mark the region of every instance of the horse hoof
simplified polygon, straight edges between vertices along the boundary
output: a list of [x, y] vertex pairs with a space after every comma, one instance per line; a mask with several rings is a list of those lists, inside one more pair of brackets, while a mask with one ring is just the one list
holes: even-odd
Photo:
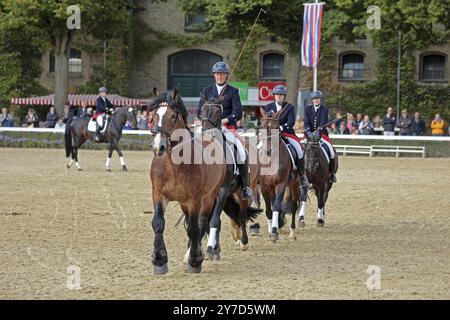
[[220, 261], [220, 254], [219, 253], [215, 253], [213, 256], [213, 261]]
[[305, 220], [304, 219], [300, 219], [298, 223], [299, 227], [303, 227], [301, 228], [305, 227]]
[[210, 246], [208, 246], [206, 252], [205, 257], [204, 255], [204, 260], [213, 260], [214, 256], [213, 252], [213, 248]]
[[106, 172], [112, 172], [112, 169], [109, 167], [107, 167], [106, 170]]
[[324, 227], [324, 222], [325, 224], [324, 220], [320, 219], [318, 219], [317, 223], [317, 227]]
[[122, 166], [122, 171], [126, 171], [125, 172], [129, 170], [127, 168], [124, 164], [124, 166]]
[[272, 233], [270, 235], [270, 239], [274, 242], [278, 240], [279, 240], [279, 236], [278, 232], [276, 228], [272, 228]]
[[292, 241], [297, 241], [297, 237], [295, 236], [291, 236], [288, 238]]
[[241, 251], [247, 251], [249, 247], [249, 244], [248, 243], [246, 244], [241, 243], [240, 246]]
[[197, 266], [199, 267], [194, 267], [192, 266], [188, 263], [186, 263], [185, 266], [185, 271], [188, 273], [200, 273], [202, 269], [202, 265]]
[[78, 168], [78, 171], [83, 171], [83, 169], [82, 168]]
[[167, 273], [168, 272], [168, 268], [167, 263], [161, 266], [154, 265], [154, 274], [157, 275], [162, 275]]

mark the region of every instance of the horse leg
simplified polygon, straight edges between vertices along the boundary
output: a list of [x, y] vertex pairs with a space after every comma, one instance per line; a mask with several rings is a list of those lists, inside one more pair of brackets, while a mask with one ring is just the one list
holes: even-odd
[[225, 201], [225, 197], [228, 190], [221, 189], [217, 198], [210, 218], [209, 225], [209, 234], [206, 253], [205, 260], [211, 259], [212, 260], [220, 260], [220, 246], [219, 237], [221, 225], [220, 215], [223, 209]]
[[301, 227], [305, 227], [305, 216], [307, 204], [307, 186], [303, 186], [301, 189], [300, 199], [301, 207], [300, 205], [299, 222], [299, 226]]
[[272, 219], [271, 240], [274, 242], [278, 240], [279, 238], [278, 229], [280, 224], [282, 224], [282, 221], [280, 221], [280, 214], [282, 210], [282, 205], [281, 205], [283, 200], [285, 191], [286, 189], [286, 184], [284, 183], [280, 183], [282, 184], [277, 185], [275, 189], [276, 193], [275, 200], [273, 204], [272, 212]]
[[74, 144], [72, 150], [73, 159], [74, 159], [76, 167], [77, 167], [78, 171], [83, 171], [83, 170], [79, 164], [78, 159], [78, 148], [81, 146], [82, 142], [80, 141], [74, 141]]
[[237, 192], [237, 193], [239, 200], [240, 211], [239, 212], [239, 217], [241, 233], [241, 239], [239, 244], [242, 251], [247, 251], [249, 246], [248, 245], [248, 236], [246, 226], [248, 204], [248, 200], [243, 200], [240, 192]]
[[291, 197], [290, 201], [292, 201], [292, 211], [290, 234], [289, 239], [293, 240], [293, 241], [297, 240], [295, 233], [296, 226], [295, 223], [295, 214], [296, 214], [298, 210], [299, 196], [299, 190], [295, 184], [291, 190], [292, 197]]
[[122, 171], [128, 171], [127, 166], [126, 166], [122, 151], [121, 150], [119, 146], [118, 141], [114, 140], [113, 142], [115, 150], [116, 150], [120, 158], [120, 163], [122, 167]]
[[164, 210], [167, 205], [168, 201], [160, 197], [154, 190], [153, 194], [154, 216], [152, 221], [152, 225], [154, 232], [154, 243], [153, 258], [152, 262], [154, 267], [154, 274], [158, 275], [168, 273], [168, 268], [167, 264], [168, 260], [167, 252], [164, 241], [163, 235], [165, 227]]
[[317, 223], [317, 227], [324, 227], [324, 203], [325, 205], [324, 198], [324, 194], [325, 192], [322, 187], [318, 192], [317, 194], [318, 206], [318, 211], [317, 216], [318, 218]]
[[262, 192], [265, 203], [266, 210], [266, 214], [268, 226], [269, 239], [272, 229], [272, 217], [273, 217], [271, 201], [270, 196], [270, 194], [266, 192]]
[[109, 151], [105, 166], [106, 167], [106, 171], [110, 172], [112, 171], [111, 168], [111, 160], [114, 149], [114, 146], [111, 142], [109, 146]]
[[199, 213], [195, 214], [191, 211], [188, 218], [188, 225], [187, 232], [191, 245], [188, 251], [189, 253], [188, 262], [185, 266], [185, 270], [190, 273], [199, 273], [202, 269], [203, 256], [202, 256], [200, 243], [199, 240], [201, 233], [199, 227]]

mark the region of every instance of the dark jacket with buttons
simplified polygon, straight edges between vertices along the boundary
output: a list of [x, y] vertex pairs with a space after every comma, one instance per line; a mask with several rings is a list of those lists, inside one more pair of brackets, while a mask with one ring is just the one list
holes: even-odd
[[106, 113], [107, 109], [111, 108], [113, 107], [111, 102], [105, 97], [105, 101], [101, 96], [99, 96], [96, 101], [96, 112], [99, 113]]
[[[295, 110], [294, 106], [288, 103], [283, 103], [283, 105], [284, 109], [279, 118], [279, 123], [281, 127], [281, 131], [287, 133], [295, 135], [295, 131], [293, 128], [295, 124]], [[271, 111], [276, 114], [277, 110], [276, 102], [273, 102], [265, 106], [265, 112], [269, 112]]]
[[[227, 84], [222, 95], [223, 99], [222, 106], [223, 107], [222, 118], [223, 119], [227, 118], [229, 121], [229, 125], [236, 126], [236, 122], [240, 120], [242, 116], [242, 107], [239, 94], [239, 90]], [[198, 110], [197, 115], [200, 120], [201, 118], [201, 110], [206, 98], [206, 102], [210, 98], [218, 98], [219, 94], [217, 90], [216, 84], [214, 84], [204, 88], [201, 93], [201, 98], [198, 105]]]
[[325, 126], [328, 122], [328, 108], [321, 104], [316, 113], [314, 105], [308, 105], [306, 108], [304, 118], [304, 124], [305, 130], [307, 134], [311, 133], [316, 130], [320, 127], [325, 127], [320, 131], [327, 135], [329, 134]]

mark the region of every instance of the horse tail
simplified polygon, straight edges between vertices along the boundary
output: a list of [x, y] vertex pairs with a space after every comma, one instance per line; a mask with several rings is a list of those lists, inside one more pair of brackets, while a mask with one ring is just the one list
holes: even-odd
[[[225, 212], [229, 217], [231, 219], [238, 225], [240, 225], [239, 218], [240, 205], [239, 204], [235, 199], [233, 195], [230, 195], [226, 200], [225, 204], [223, 209]], [[263, 210], [249, 206], [247, 209], [247, 221], [252, 221], [252, 223]]]
[[64, 137], [66, 156], [66, 158], [69, 158], [71, 154], [72, 148], [72, 137], [71, 130], [70, 125], [71, 127], [71, 121], [67, 121], [65, 129]]

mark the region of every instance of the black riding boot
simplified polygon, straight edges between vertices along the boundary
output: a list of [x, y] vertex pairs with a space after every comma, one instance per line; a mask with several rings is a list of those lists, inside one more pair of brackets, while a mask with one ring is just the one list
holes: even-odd
[[100, 139], [100, 135], [99, 137], [101, 128], [100, 126], [97, 122], [96, 124], [96, 131], [94, 135], [94, 141], [98, 142]]
[[242, 180], [242, 197], [245, 201], [252, 198], [252, 192], [250, 188], [249, 187], [249, 176], [248, 155], [246, 152], [246, 159], [245, 163], [239, 164], [238, 165], [239, 170]]
[[329, 169], [330, 171], [330, 179], [329, 177], [330, 182], [334, 183], [338, 182], [337, 181], [335, 173], [336, 168], [335, 167], [335, 159], [330, 159]]
[[304, 187], [309, 185], [309, 183], [308, 179], [306, 175], [305, 168], [305, 159], [304, 157], [300, 159], [299, 159], [297, 165], [300, 177], [301, 185], [301, 187]]

